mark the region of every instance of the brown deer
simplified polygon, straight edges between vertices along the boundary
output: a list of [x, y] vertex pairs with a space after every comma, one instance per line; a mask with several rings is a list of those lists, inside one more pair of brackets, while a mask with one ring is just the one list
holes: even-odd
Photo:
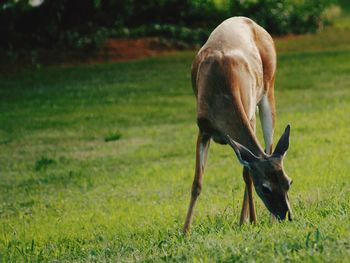
[[[238, 159], [243, 166], [243, 176], [245, 183], [245, 191], [240, 221], [241, 225], [250, 218], [250, 222], [256, 222], [256, 215], [253, 198], [253, 184], [258, 195], [272, 215], [280, 220], [284, 220], [287, 216], [290, 221], [292, 216], [287, 193], [292, 181], [286, 174], [283, 167], [283, 159], [289, 146], [290, 125], [288, 125], [272, 153], [272, 148], [275, 117], [274, 85], [276, 66], [276, 52], [272, 38], [264, 29], [248, 18], [242, 17], [234, 17], [226, 20], [222, 23], [212, 32], [207, 41], [197, 54], [192, 66], [192, 85], [197, 101], [197, 122], [199, 129], [196, 152], [196, 165], [190, 203], [184, 227], [184, 233], [188, 231], [192, 220], [194, 206], [202, 188], [202, 181], [211, 137], [216, 142], [222, 144], [229, 144], [233, 149]], [[265, 144], [265, 153], [260, 145], [255, 134], [256, 124], [256, 118], [255, 111], [258, 106]]]

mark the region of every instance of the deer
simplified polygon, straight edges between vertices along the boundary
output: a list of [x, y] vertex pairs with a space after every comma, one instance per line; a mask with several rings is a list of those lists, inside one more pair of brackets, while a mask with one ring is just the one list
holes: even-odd
[[[231, 146], [238, 160], [243, 166], [243, 176], [245, 187], [240, 219], [240, 225], [247, 222], [256, 223], [255, 203], [253, 197], [253, 187], [272, 217], [280, 221], [287, 219], [292, 221], [292, 213], [288, 195], [288, 191], [292, 183], [292, 179], [286, 174], [283, 164], [284, 158], [289, 147], [290, 127], [288, 123], [273, 152], [272, 151], [276, 115], [274, 89], [276, 66], [276, 52], [273, 39], [267, 31], [252, 20], [246, 17], [230, 17], [215, 28], [197, 54], [192, 64], [191, 72], [192, 86], [197, 102], [197, 124], [199, 128], [196, 147], [196, 156], [195, 173], [192, 185], [190, 202], [183, 230], [185, 234], [189, 231], [193, 216], [194, 207], [202, 189], [203, 177], [211, 138], [216, 143]], [[264, 150], [256, 137], [256, 113], [258, 109], [265, 146]]]

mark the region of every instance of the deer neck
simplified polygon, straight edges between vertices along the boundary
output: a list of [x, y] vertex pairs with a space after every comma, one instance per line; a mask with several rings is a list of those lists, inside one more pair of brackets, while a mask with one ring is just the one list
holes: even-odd
[[[248, 148], [253, 154], [259, 157], [263, 157], [265, 155], [264, 151], [259, 142], [255, 134], [255, 120], [251, 120], [248, 116], [247, 109], [241, 99], [241, 96], [237, 89], [237, 92], [234, 91], [230, 94], [214, 96], [214, 98], [212, 102], [215, 110], [209, 111], [207, 116], [213, 125], [215, 131], [219, 131], [219, 133], [228, 135], [236, 141]], [[222, 105], [219, 107], [214, 105]], [[255, 117], [253, 115], [252, 119]]]
[[252, 153], [258, 157], [262, 157], [265, 156], [264, 150], [263, 149], [258, 141], [258, 140], [252, 128], [248, 122], [248, 125], [244, 125], [244, 129], [240, 129], [237, 135], [232, 135], [237, 138], [237, 141], [249, 149]]

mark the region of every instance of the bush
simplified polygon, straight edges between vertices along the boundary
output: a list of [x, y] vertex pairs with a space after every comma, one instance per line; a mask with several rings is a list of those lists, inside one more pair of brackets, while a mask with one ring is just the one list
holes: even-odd
[[131, 29], [125, 28], [120, 28], [111, 32], [110, 36], [117, 38], [123, 38], [150, 37], [161, 37], [178, 41], [184, 42], [190, 44], [203, 44], [206, 40], [211, 31], [210, 29], [206, 28], [189, 28], [189, 27], [170, 24], [148, 24], [150, 25], [145, 25]]
[[248, 16], [265, 28], [270, 32], [274, 34], [301, 33], [314, 32], [328, 22], [322, 15], [325, 8], [335, 2], [334, 0], [232, 0], [231, 5], [232, 14], [235, 15]]
[[214, 0], [153, 0], [143, 1], [121, 0], [116, 1], [111, 1], [107, 11], [105, 7], [103, 10], [110, 13], [114, 11], [114, 15], [119, 19], [117, 21], [120, 26], [137, 27], [146, 24], [172, 24], [195, 27], [202, 26], [213, 26], [225, 18], [229, 16], [229, 11], [218, 8]]
[[41, 47], [50, 48], [56, 47], [83, 50], [89, 50], [96, 49], [102, 46], [106, 38], [112, 36], [148, 36], [153, 35], [173, 38], [192, 43], [202, 43], [207, 37], [209, 32], [225, 18], [238, 15], [248, 16], [260, 24], [273, 34], [300, 33], [313, 32], [325, 24], [328, 16], [322, 16], [323, 10], [337, 0], [221, 0], [221, 7], [218, 0], [149, 0], [145, 1], [125, 0], [45, 0], [43, 4], [35, 8], [29, 5], [27, 0], [5, 0], [0, 3], [0, 32], [2, 39], [7, 41], [0, 41], [0, 48], [7, 50], [32, 49]]
[[108, 35], [110, 35], [109, 30], [103, 27], [98, 29], [85, 32], [73, 31], [68, 30], [60, 34], [60, 38], [58, 42], [62, 48], [67, 48], [75, 50], [90, 51], [98, 49], [102, 47]]

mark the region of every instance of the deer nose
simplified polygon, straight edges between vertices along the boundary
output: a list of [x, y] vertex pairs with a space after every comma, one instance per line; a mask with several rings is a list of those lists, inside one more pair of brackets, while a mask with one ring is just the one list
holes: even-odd
[[286, 211], [281, 212], [283, 213], [279, 213], [275, 215], [278, 220], [281, 221], [286, 220], [288, 214], [288, 220], [290, 220], [289, 217], [289, 212], [288, 210]]
[[292, 221], [293, 217], [293, 215], [290, 206], [288, 198], [288, 194], [287, 196], [286, 194], [284, 204], [282, 206], [275, 216], [280, 220], [286, 220], [288, 218], [289, 221]]

